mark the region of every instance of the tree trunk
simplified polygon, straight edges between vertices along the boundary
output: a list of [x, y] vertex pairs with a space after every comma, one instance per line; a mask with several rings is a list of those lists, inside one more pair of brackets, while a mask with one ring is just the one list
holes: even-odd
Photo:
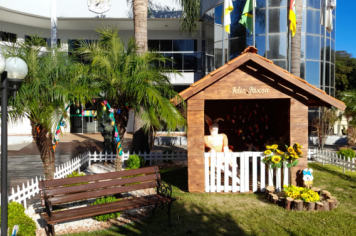
[[134, 24], [134, 37], [136, 41], [136, 43], [138, 47], [136, 53], [139, 54], [146, 52], [147, 52], [148, 49], [147, 44], [147, 21], [148, 5], [148, 1], [146, 0], [133, 0], [133, 4]]
[[[121, 145], [123, 145], [123, 140], [126, 129], [128, 123], [129, 115], [129, 111], [126, 107], [118, 105], [116, 105], [114, 109], [115, 109], [114, 114], [115, 122], [118, 132], [120, 139]], [[119, 149], [118, 151], [116, 147], [116, 168], [115, 166], [116, 171], [121, 171], [122, 169], [122, 157], [123, 156], [119, 155]], [[118, 109], [121, 109], [121, 111], [119, 115], [117, 112]]]
[[55, 154], [52, 148], [52, 136], [45, 127], [44, 127], [40, 124], [36, 126], [36, 122], [32, 121], [31, 120], [32, 135], [35, 142], [40, 153], [40, 156], [43, 164], [44, 170], [44, 172], [46, 180], [50, 180], [54, 178], [55, 168]]
[[291, 59], [290, 57], [291, 63], [291, 73], [298, 77], [300, 77], [300, 68], [301, 48], [301, 35], [302, 17], [302, 13], [303, 1], [299, 0], [297, 1], [296, 1], [297, 21], [297, 28], [296, 33], [294, 37], [292, 37], [291, 44]]

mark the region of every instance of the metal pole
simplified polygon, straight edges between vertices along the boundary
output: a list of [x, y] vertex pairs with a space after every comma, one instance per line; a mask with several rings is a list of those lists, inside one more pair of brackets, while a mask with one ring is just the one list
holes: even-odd
[[325, 92], [325, 71], [326, 67], [325, 69], [326, 59], [326, 10], [327, 0], [325, 0], [324, 5], [324, 17], [323, 21], [324, 35], [324, 40], [323, 57], [323, 79], [322, 77], [323, 81], [323, 89]]
[[253, 6], [253, 46], [256, 47], [255, 36], [255, 12], [256, 14], [255, 9], [256, 6], [255, 5], [255, 0], [253, 0], [253, 4], [252, 2]]
[[225, 14], [225, 0], [223, 4], [223, 9], [222, 24], [223, 28], [222, 33], [223, 31], [222, 40], [222, 67], [225, 63], [225, 57], [224, 59], [225, 55], [224, 49], [225, 33], [225, 24], [224, 20]]
[[[290, 74], [291, 72], [291, 36], [290, 21], [288, 21], [288, 70]], [[288, 9], [290, 9], [290, 0], [288, 4]], [[290, 14], [289, 12], [288, 15]]]
[[[322, 79], [323, 85], [322, 87], [324, 91], [326, 91], [325, 82], [326, 61], [326, 16], [327, 0], [325, 0], [324, 3], [324, 16], [323, 21], [324, 35], [324, 39], [323, 56], [323, 75]], [[322, 106], [321, 111], [322, 109], [321, 122], [321, 132], [322, 140], [321, 145], [322, 151], [324, 148], [324, 113], [324, 109]]]
[[1, 83], [2, 88], [1, 93], [1, 235], [7, 235], [8, 223], [8, 204], [7, 183], [7, 127], [7, 104], [8, 96], [7, 92], [8, 86], [7, 72], [6, 71], [1, 74]]

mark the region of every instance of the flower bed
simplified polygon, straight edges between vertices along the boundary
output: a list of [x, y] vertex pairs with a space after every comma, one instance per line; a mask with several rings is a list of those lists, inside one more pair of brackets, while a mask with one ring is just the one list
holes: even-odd
[[300, 211], [304, 210], [311, 211], [317, 210], [322, 212], [322, 210], [327, 211], [331, 210], [337, 207], [338, 203], [337, 199], [333, 195], [332, 197], [329, 191], [314, 187], [309, 189], [302, 187], [297, 187], [293, 185], [288, 186], [284, 186], [283, 192], [276, 192], [274, 187], [270, 186], [266, 187], [265, 194], [266, 197], [271, 203], [276, 204], [288, 210], [293, 210]]

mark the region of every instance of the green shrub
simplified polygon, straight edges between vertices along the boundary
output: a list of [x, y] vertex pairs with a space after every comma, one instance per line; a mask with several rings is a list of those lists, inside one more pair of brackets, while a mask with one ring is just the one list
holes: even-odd
[[130, 155], [128, 160], [127, 163], [127, 167], [126, 169], [128, 170], [137, 169], [143, 166], [144, 166], [145, 162], [144, 157], [136, 155]]
[[[115, 212], [113, 213], [105, 214], [97, 216], [92, 217], [96, 220], [105, 222], [106, 221], [109, 219], [114, 219], [120, 216], [121, 212]], [[98, 205], [107, 203], [119, 201], [115, 197], [111, 196], [107, 196], [109, 197], [104, 197], [96, 199], [96, 201], [91, 205]], [[120, 200], [122, 199], [118, 199]]]
[[[24, 207], [20, 204], [16, 202], [12, 202], [8, 204], [8, 228], [9, 233], [11, 233], [13, 228], [15, 225], [19, 225], [19, 230], [17, 235], [19, 236], [23, 235], [25, 236], [32, 235], [36, 235], [36, 225], [34, 221], [28, 216], [26, 215], [24, 211]], [[0, 221], [1, 223], [1, 219], [0, 217]]]
[[355, 151], [352, 149], [342, 149], [338, 151], [337, 154], [340, 155], [342, 156], [340, 157], [344, 157], [349, 158], [347, 157], [354, 158], [355, 156]]
[[[73, 171], [72, 173], [66, 176], [66, 178], [70, 178], [74, 177], [85, 176], [85, 174], [83, 173], [78, 173], [77, 171]], [[78, 183], [74, 184], [64, 185], [66, 187], [73, 186], [77, 185], [88, 184], [88, 182], [84, 182], [82, 183]]]

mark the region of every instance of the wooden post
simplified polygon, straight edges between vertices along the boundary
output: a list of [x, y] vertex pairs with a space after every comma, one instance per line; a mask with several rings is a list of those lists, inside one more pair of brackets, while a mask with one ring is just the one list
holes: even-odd
[[325, 211], [329, 211], [330, 210], [329, 207], [329, 203], [327, 202], [325, 203], [324, 204], [324, 209]]
[[313, 202], [308, 202], [307, 205], [307, 210], [310, 211], [314, 211], [315, 209], [315, 203]]
[[328, 199], [327, 202], [329, 206], [329, 209], [332, 210], [335, 208], [335, 204], [334, 200]]
[[274, 196], [273, 197], [272, 202], [273, 204], [277, 204], [278, 198], [278, 196], [276, 195]]
[[293, 198], [289, 197], [287, 197], [285, 201], [285, 205], [284, 206], [286, 210], [290, 210], [291, 208], [291, 203], [293, 202]]
[[319, 194], [320, 196], [320, 193], [321, 189], [316, 187], [312, 187], [314, 188], [311, 188], [311, 190]]
[[303, 201], [301, 200], [294, 200], [294, 207], [296, 211], [302, 211], [303, 209]]
[[332, 196], [331, 195], [330, 200], [333, 200], [334, 201], [335, 209], [337, 206], [338, 201], [337, 201], [336, 197]]
[[315, 207], [315, 208], [317, 211], [321, 211], [324, 210], [324, 204], [320, 202], [316, 202]]

